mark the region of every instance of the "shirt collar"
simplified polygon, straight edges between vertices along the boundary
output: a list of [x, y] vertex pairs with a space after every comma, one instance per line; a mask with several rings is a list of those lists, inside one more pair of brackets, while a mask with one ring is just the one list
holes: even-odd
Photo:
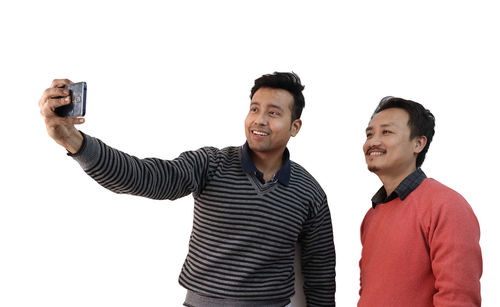
[[[255, 165], [251, 157], [250, 149], [246, 141], [242, 147], [241, 164], [244, 172], [255, 176], [262, 182], [264, 183], [263, 173], [258, 170]], [[283, 165], [280, 170], [276, 173], [271, 181], [278, 181], [284, 185], [288, 185], [290, 181], [291, 173], [290, 156], [289, 152], [286, 147], [283, 156]]]
[[415, 190], [424, 179], [427, 178], [424, 172], [419, 168], [406, 177], [398, 186], [388, 197], [384, 186], [379, 189], [372, 198], [372, 207], [374, 208], [380, 204], [386, 203], [398, 197], [403, 200], [414, 190]]

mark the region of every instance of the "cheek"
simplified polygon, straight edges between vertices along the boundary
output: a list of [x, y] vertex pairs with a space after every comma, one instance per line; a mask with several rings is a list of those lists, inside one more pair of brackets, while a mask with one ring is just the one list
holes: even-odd
[[291, 124], [289, 121], [281, 120], [276, 120], [271, 122], [270, 123], [270, 127], [273, 131], [281, 133], [286, 134], [290, 133], [291, 129]]
[[365, 142], [362, 147], [363, 152], [366, 153], [367, 149], [368, 151], [369, 146], [368, 141], [365, 141]]
[[245, 119], [244, 123], [245, 127], [248, 127], [250, 124], [251, 126], [252, 120], [250, 113]]

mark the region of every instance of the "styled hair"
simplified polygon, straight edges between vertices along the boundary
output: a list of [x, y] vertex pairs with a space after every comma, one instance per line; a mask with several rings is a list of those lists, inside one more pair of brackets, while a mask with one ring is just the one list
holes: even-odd
[[397, 108], [405, 110], [409, 115], [408, 125], [410, 129], [410, 139], [419, 136], [424, 136], [427, 138], [427, 142], [423, 150], [418, 154], [416, 162], [417, 169], [423, 164], [427, 152], [434, 135], [435, 119], [434, 115], [429, 110], [425, 108], [419, 103], [413, 101], [391, 96], [387, 96], [382, 99], [373, 114], [372, 117], [376, 114], [384, 110], [391, 108]]
[[283, 89], [289, 92], [293, 96], [294, 102], [292, 112], [292, 122], [295, 120], [300, 118], [303, 109], [305, 105], [305, 100], [302, 92], [304, 88], [298, 75], [293, 72], [275, 72], [272, 74], [266, 74], [256, 79], [254, 85], [251, 90], [250, 98], [252, 98], [257, 90], [265, 87], [277, 89]]

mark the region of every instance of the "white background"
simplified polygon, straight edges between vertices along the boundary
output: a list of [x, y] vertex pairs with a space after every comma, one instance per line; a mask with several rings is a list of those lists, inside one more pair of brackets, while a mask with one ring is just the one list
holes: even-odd
[[174, 202], [156, 201], [111, 193], [94, 183], [64, 151], [47, 136], [36, 102], [55, 77], [88, 82], [87, 123], [80, 127], [83, 131], [136, 156], [172, 159], [183, 151], [209, 145], [220, 147], [244, 144], [243, 124], [254, 79], [265, 73], [294, 70], [303, 79], [306, 100], [301, 133], [289, 143], [292, 159], [305, 167], [321, 183], [329, 197], [337, 251], [337, 306], [354, 306], [358, 299], [360, 242], [359, 225], [380, 182], [374, 174], [367, 172], [361, 148], [364, 141], [364, 130], [374, 108], [382, 97], [391, 94], [423, 103], [437, 118], [436, 135], [422, 169], [428, 174], [461, 193], [471, 204], [481, 224], [484, 267], [482, 286], [483, 306], [498, 306], [499, 247], [498, 190], [500, 47], [499, 43], [500, 13], [492, 1], [206, 1], [20, 1], [0, 4], [1, 191], [0, 196], [0, 306], [180, 306], [186, 292], [176, 283], [186, 252], [191, 227], [193, 206], [191, 196]]

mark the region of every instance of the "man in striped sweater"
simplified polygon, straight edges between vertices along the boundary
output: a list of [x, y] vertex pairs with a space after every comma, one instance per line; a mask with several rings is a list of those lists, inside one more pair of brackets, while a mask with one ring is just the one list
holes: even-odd
[[481, 306], [480, 279], [482, 272], [482, 260], [479, 242], [479, 224], [469, 204], [460, 194], [431, 178], [427, 178], [420, 168], [433, 137], [435, 121], [434, 116], [420, 104], [413, 101], [387, 96], [379, 104], [366, 130], [366, 141], [363, 148], [368, 169], [379, 177], [383, 185], [372, 199], [372, 206], [367, 213], [361, 226], [362, 256], [360, 261], [361, 283], [359, 307], [386, 307]]
[[188, 290], [184, 306], [258, 306], [281, 307], [289, 305], [294, 292], [294, 257], [296, 244], [301, 243], [301, 261], [304, 280], [304, 291], [308, 306], [335, 306], [335, 254], [330, 213], [325, 193], [313, 177], [298, 164], [290, 160], [286, 146], [290, 137], [298, 135], [302, 123], [300, 117], [304, 105], [303, 86], [295, 73], [275, 73], [259, 77], [251, 90], [251, 103], [245, 122], [246, 143], [242, 146], [219, 149], [211, 147], [185, 152], [172, 161], [154, 158], [140, 159], [110, 147], [98, 139], [80, 132], [74, 125], [84, 123], [83, 118], [60, 118], [53, 112], [57, 107], [70, 103], [69, 92], [62, 88], [70, 80], [54, 80], [51, 87], [45, 91], [39, 102], [41, 113], [45, 120], [48, 133], [58, 144], [62, 145], [81, 166], [85, 172], [106, 188], [117, 193], [125, 193], [157, 199], [175, 199], [191, 194], [194, 199], [194, 219], [188, 254], [179, 277], [179, 283]]

